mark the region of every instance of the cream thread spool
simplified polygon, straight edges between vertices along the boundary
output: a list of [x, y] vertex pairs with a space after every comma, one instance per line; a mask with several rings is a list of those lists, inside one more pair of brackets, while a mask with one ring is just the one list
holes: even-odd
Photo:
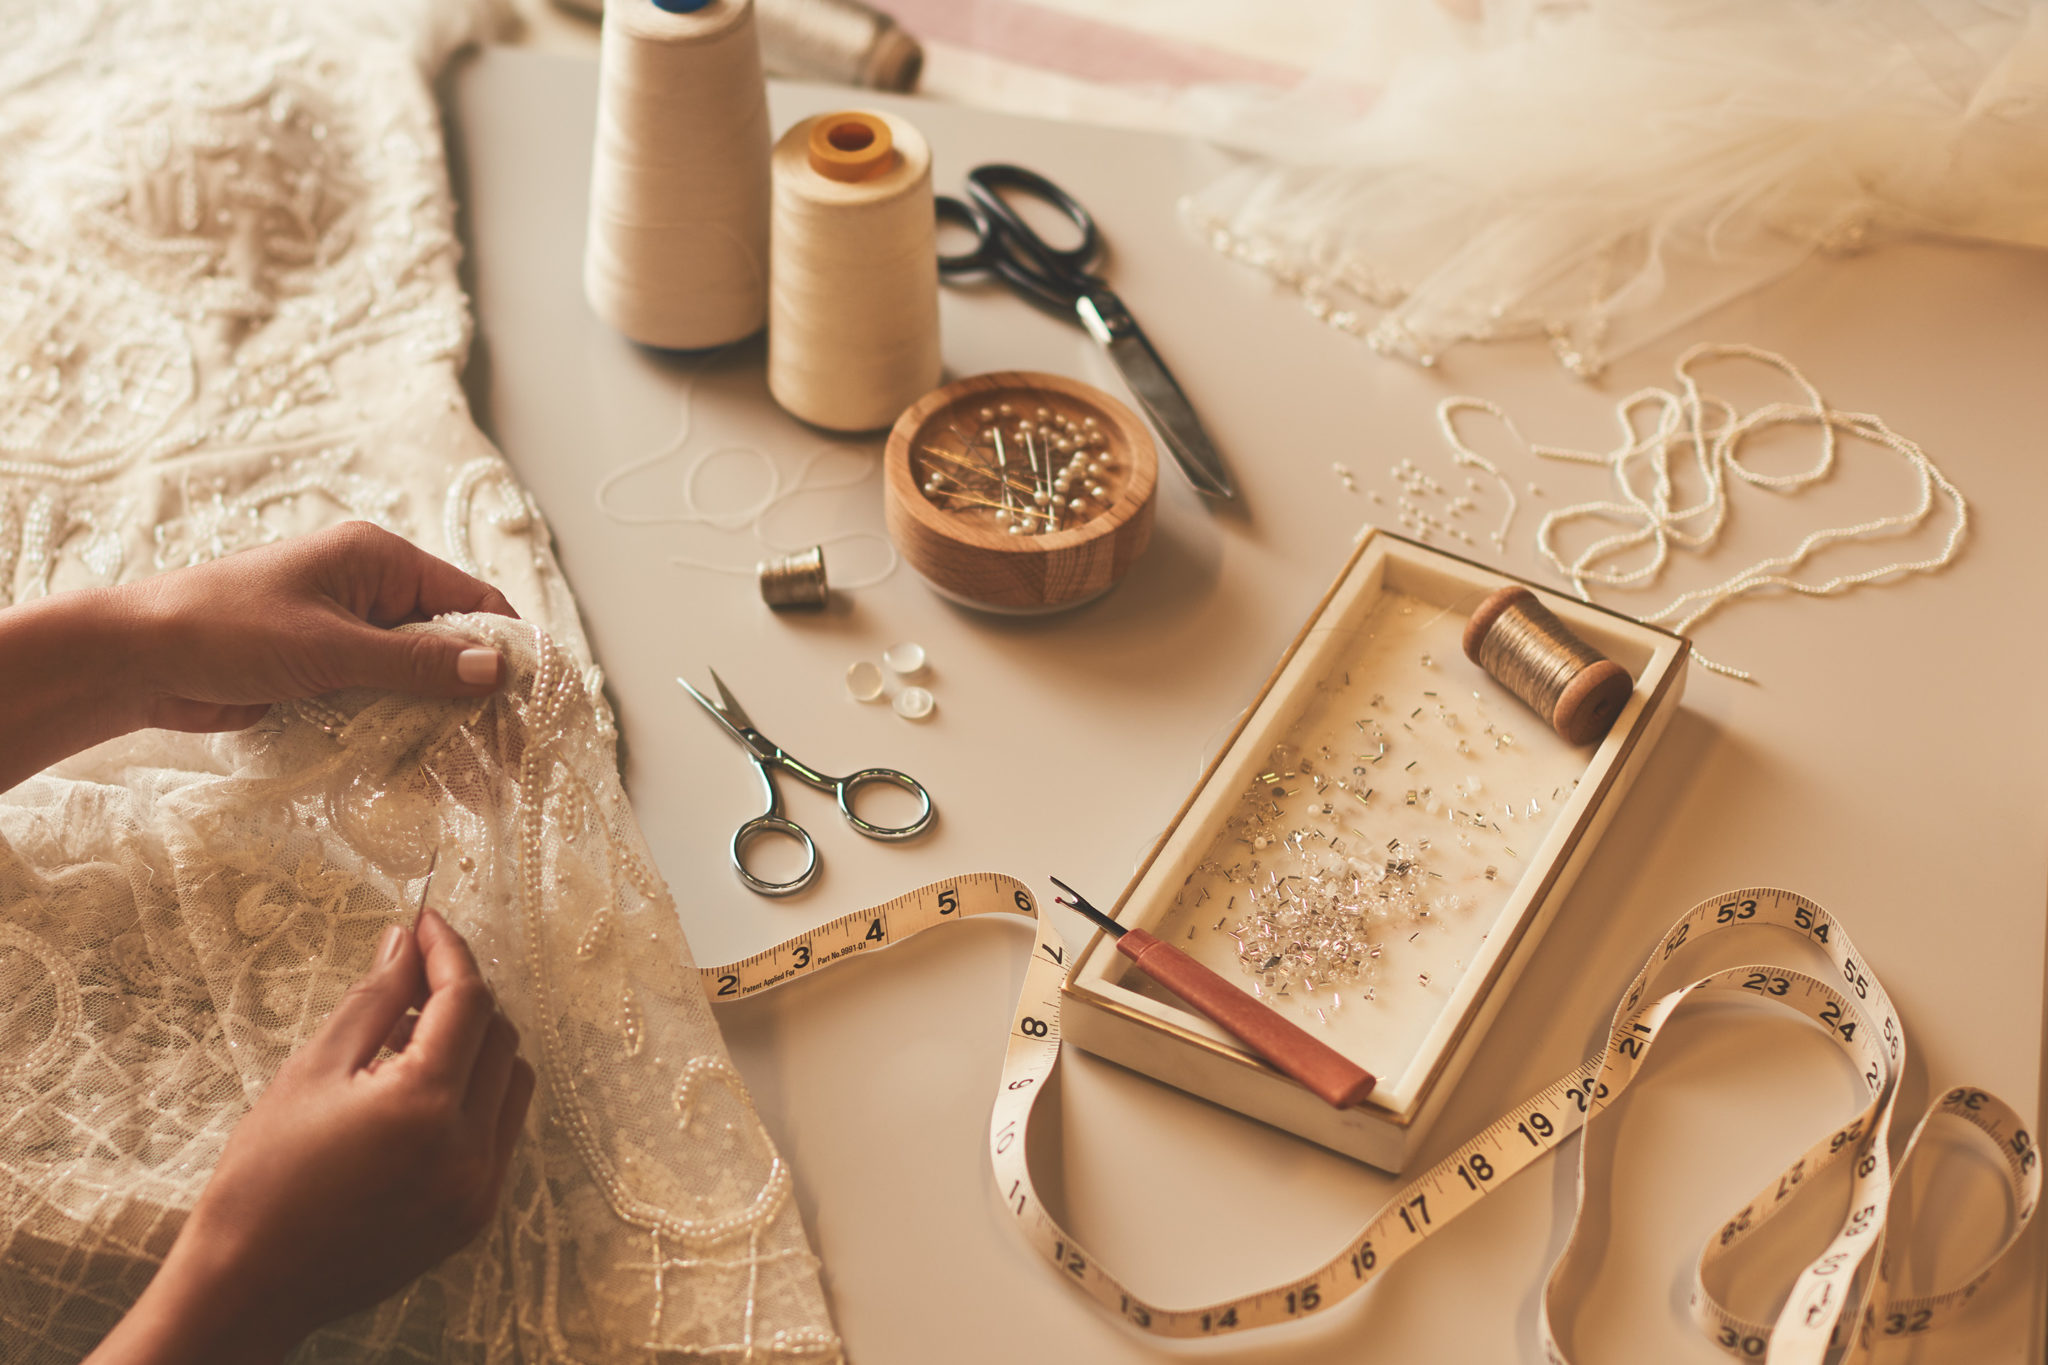
[[608, 0], [602, 25], [599, 106], [585, 263], [585, 295], [600, 318], [633, 341], [661, 348], [698, 349], [731, 343], [760, 330], [767, 317], [770, 130], [753, 0]]
[[1525, 587], [1510, 584], [1489, 595], [1470, 616], [1463, 637], [1464, 654], [1544, 718], [1563, 739], [1577, 746], [1603, 737], [1632, 695], [1634, 683], [1627, 671], [1581, 639]]
[[844, 111], [802, 121], [783, 135], [774, 148], [767, 382], [777, 402], [802, 421], [837, 432], [885, 428], [940, 379], [936, 232], [928, 144], [911, 123], [890, 114]]

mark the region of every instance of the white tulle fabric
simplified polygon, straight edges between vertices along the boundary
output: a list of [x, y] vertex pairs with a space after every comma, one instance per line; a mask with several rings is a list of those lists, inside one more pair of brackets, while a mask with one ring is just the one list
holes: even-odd
[[441, 624], [504, 650], [510, 681], [487, 703], [423, 703], [363, 693], [279, 708], [253, 732], [214, 738], [143, 732], [82, 755], [0, 796], [0, 1360], [27, 1365], [78, 1360], [138, 1295], [190, 1209], [234, 1124], [367, 964], [383, 927], [410, 916], [435, 849], [434, 899], [471, 939], [541, 1078], [501, 1213], [478, 1243], [388, 1302], [318, 1334], [302, 1361], [593, 1362], [832, 1360], [840, 1353], [782, 1163], [727, 1058], [673, 910], [620, 790], [610, 721], [571, 600], [533, 503], [469, 419], [457, 381], [468, 334], [437, 123], [425, 78], [488, 17], [480, 7], [418, 0], [0, 3], [0, 605], [71, 587], [123, 581], [358, 516], [379, 522], [499, 583], [526, 619], [472, 618]]
[[1220, 248], [1294, 288], [1317, 316], [1387, 352], [1427, 363], [1461, 340], [1548, 337], [1564, 364], [1581, 375], [1787, 270], [1809, 255], [1909, 233], [2048, 247], [2048, 9], [2024, 0], [1357, 0], [1354, 22], [1312, 79], [1284, 97], [1211, 90], [1190, 101], [1201, 126], [1251, 158], [1183, 206], [1188, 219]]

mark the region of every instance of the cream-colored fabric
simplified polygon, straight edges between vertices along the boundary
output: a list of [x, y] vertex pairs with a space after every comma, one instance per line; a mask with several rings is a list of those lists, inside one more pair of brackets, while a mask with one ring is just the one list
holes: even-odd
[[537, 1068], [540, 1091], [497, 1218], [480, 1241], [391, 1301], [316, 1335], [302, 1360], [555, 1361], [830, 1359], [838, 1353], [790, 1195], [790, 1178], [725, 1055], [673, 909], [618, 785], [612, 733], [575, 657], [528, 623], [468, 616], [454, 626], [506, 653], [511, 677], [488, 701], [427, 703], [362, 691], [279, 708], [254, 730], [208, 742], [204, 767], [128, 767], [125, 785], [38, 777], [0, 800], [0, 1256], [0, 1355], [13, 1362], [75, 1360], [110, 1326], [166, 1249], [238, 1117], [368, 965], [381, 931], [410, 914], [435, 851], [434, 901], [467, 936]]
[[1322, 49], [1317, 75], [1286, 96], [1214, 89], [1189, 95], [1186, 110], [1220, 139], [1258, 155], [1189, 200], [1188, 219], [1219, 247], [1297, 291], [1316, 316], [1386, 352], [1428, 362], [1462, 340], [1546, 337], [1569, 368], [1582, 375], [1794, 267], [1817, 250], [1849, 250], [1888, 236], [1924, 235], [2048, 247], [2048, 197], [2037, 169], [2048, 155], [2048, 8], [2013, 0], [1354, 0], [1353, 22]]
[[231, 1127], [363, 968], [383, 927], [409, 915], [436, 847], [435, 899], [470, 938], [541, 1076], [500, 1215], [480, 1242], [388, 1303], [318, 1334], [300, 1359], [481, 1362], [832, 1359], [839, 1351], [782, 1164], [724, 1052], [673, 910], [620, 791], [610, 721], [568, 591], [533, 502], [469, 420], [457, 381], [468, 329], [429, 74], [485, 17], [459, 2], [0, 3], [0, 605], [73, 586], [124, 581], [358, 516], [379, 522], [499, 584], [527, 619], [467, 618], [450, 626], [503, 648], [512, 677], [487, 703], [423, 703], [363, 694], [280, 708], [250, 733], [212, 738], [145, 732], [96, 749], [0, 796], [0, 1359], [37, 1365], [80, 1358], [140, 1291], [198, 1195]]

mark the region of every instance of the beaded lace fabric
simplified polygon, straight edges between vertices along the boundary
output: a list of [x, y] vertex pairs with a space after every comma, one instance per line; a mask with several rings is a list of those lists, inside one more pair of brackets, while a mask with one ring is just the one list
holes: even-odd
[[219, 738], [143, 732], [83, 754], [0, 796], [0, 1359], [27, 1365], [78, 1360], [147, 1284], [240, 1116], [368, 964], [383, 928], [411, 915], [435, 849], [434, 901], [470, 939], [541, 1078], [499, 1215], [474, 1245], [391, 1300], [318, 1333], [298, 1360], [439, 1362], [835, 1360], [839, 1351], [782, 1162], [726, 1056], [673, 909], [620, 790], [610, 719], [569, 594], [532, 501], [470, 421], [457, 382], [468, 334], [437, 123], [425, 78], [490, 15], [459, 3], [0, 3], [0, 605], [78, 586], [124, 581], [356, 517], [381, 523], [501, 586], [526, 620], [472, 617], [441, 624], [504, 650], [509, 682], [484, 703], [420, 702], [363, 692], [278, 708], [254, 730]]

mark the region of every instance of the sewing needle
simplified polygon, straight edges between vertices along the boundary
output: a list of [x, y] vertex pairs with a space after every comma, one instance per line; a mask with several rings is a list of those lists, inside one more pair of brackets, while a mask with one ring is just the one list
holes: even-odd
[[417, 933], [427, 902], [429, 892], [438, 861], [438, 847], [433, 852], [423, 883], [412, 927], [413, 932]]

